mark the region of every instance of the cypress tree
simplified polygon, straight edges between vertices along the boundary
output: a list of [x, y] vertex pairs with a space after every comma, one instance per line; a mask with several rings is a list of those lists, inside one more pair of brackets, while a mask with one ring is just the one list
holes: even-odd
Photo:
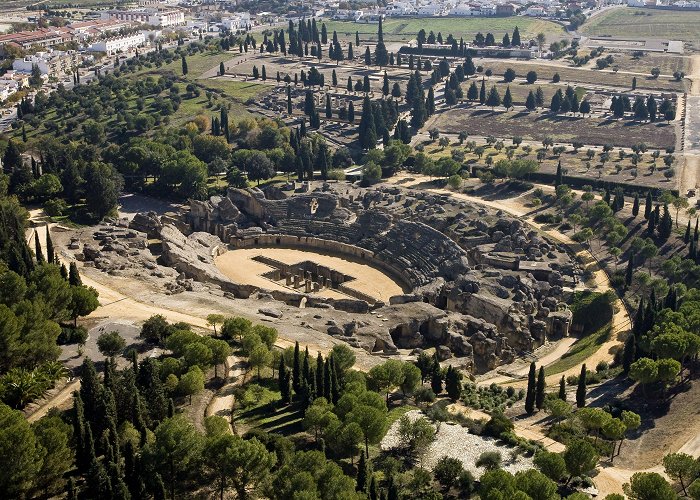
[[562, 169], [561, 160], [559, 160], [558, 163], [556, 173], [555, 182], [555, 186], [557, 187], [563, 184], [563, 173]]
[[697, 218], [696, 217], [696, 221], [693, 238], [696, 241], [698, 241], [699, 234], [699, 230], [698, 223], [699, 219]]
[[544, 403], [545, 395], [546, 384], [545, 377], [545, 371], [542, 365], [539, 370], [537, 382], [535, 404], [537, 409], [542, 409]]
[[85, 420], [92, 425], [96, 420], [96, 410], [98, 406], [99, 398], [102, 388], [97, 375], [94, 364], [89, 358], [85, 357], [82, 364], [81, 371], [81, 381], [80, 394], [84, 407]]
[[632, 332], [636, 338], [640, 338], [643, 333], [643, 330], [645, 322], [646, 305], [645, 304], [644, 295], [640, 299], [636, 313], [633, 321]]
[[650, 218], [652, 211], [652, 196], [650, 191], [648, 191], [646, 196], [644, 217], [648, 220]]
[[433, 371], [431, 378], [431, 388], [433, 392], [437, 395], [441, 393], [443, 389], [442, 376], [439, 369]]
[[447, 371], [445, 385], [446, 391], [448, 395], [452, 401], [456, 401], [460, 398], [462, 390], [461, 379], [459, 372], [455, 369], [453, 367], [449, 366]]
[[369, 489], [369, 499], [372, 500], [379, 500], [379, 489], [378, 484], [376, 480], [376, 476], [372, 473]]
[[632, 214], [635, 218], [638, 215], [640, 206], [639, 196], [637, 192], [634, 198], [632, 210]]
[[181, 57], [182, 74], [185, 75], [189, 74], [188, 73], [188, 67], [186, 59], [184, 53]]
[[432, 116], [435, 112], [435, 106], [434, 91], [432, 86], [428, 90], [425, 109], [428, 117]]
[[484, 105], [486, 101], [486, 93], [485, 82], [483, 78], [482, 80], [481, 87], [479, 93], [479, 101], [481, 105]]
[[330, 94], [326, 94], [325, 113], [326, 118], [332, 118], [332, 114], [331, 101]]
[[305, 349], [305, 351], [302, 368], [302, 373], [307, 383], [311, 383], [310, 376], [311, 378], [311, 372], [309, 355], [308, 346]]
[[325, 393], [324, 384], [324, 371], [323, 369], [324, 365], [324, 361], [322, 356], [320, 352], [318, 352], [316, 362], [315, 381], [317, 393], [320, 397]]
[[160, 474], [156, 473], [153, 479], [153, 496], [154, 500], [166, 500], [167, 497], [164, 483]]
[[582, 408], [585, 407], [586, 401], [586, 395], [587, 391], [586, 382], [586, 366], [584, 363], [581, 368], [581, 372], [579, 377], [577, 390], [576, 393], [576, 403], [578, 408]]
[[43, 254], [38, 234], [35, 230], [34, 234], [35, 246], [35, 252], [37, 264], [41, 264], [46, 262]]
[[690, 242], [691, 230], [691, 226], [690, 219], [687, 224], [686, 230], [684, 236], [684, 242], [686, 245]]
[[71, 262], [69, 266], [69, 284], [72, 286], [81, 286], [82, 282], [75, 262]]
[[627, 264], [626, 272], [625, 277], [625, 283], [628, 287], [631, 285], [633, 277], [633, 268], [634, 254], [630, 254]]
[[663, 211], [663, 214], [660, 221], [659, 220], [658, 233], [660, 238], [665, 241], [669, 238], [673, 230], [673, 224], [671, 216], [667, 205], [665, 203]]
[[636, 353], [636, 340], [633, 334], [629, 334], [625, 342], [623, 354], [623, 372], [628, 375], [630, 368], [631, 364], [635, 361]]
[[225, 69], [223, 61], [219, 63], [221, 64], [220, 65], [219, 70], [220, 75], [224, 75], [225, 73]]
[[298, 341], [295, 342], [293, 363], [292, 378], [293, 385], [294, 391], [297, 394], [301, 391], [301, 373], [300, 358], [299, 345]]
[[377, 133], [375, 127], [375, 121], [373, 116], [371, 103], [369, 98], [366, 94], [363, 101], [363, 106], [361, 118], [359, 126], [359, 138], [360, 144], [363, 149], [373, 149], [376, 147], [377, 137]]
[[60, 269], [60, 273], [63, 279], [67, 281], [69, 278], [68, 270], [63, 262], [62, 264], [61, 262]]
[[172, 398], [168, 398], [168, 405], [167, 416], [168, 418], [172, 418], [175, 414], [175, 409], [174, 402]]
[[525, 408], [526, 412], [530, 415], [534, 413], [535, 404], [536, 388], [536, 367], [534, 362], [532, 362], [529, 369], [527, 390], [526, 391]]
[[284, 387], [283, 387], [285, 379], [286, 371], [286, 367], [284, 359], [284, 356], [280, 356], [278, 367], [278, 387], [281, 393], [284, 391]]
[[562, 400], [562, 401], [566, 401], [566, 384], [565, 377], [566, 376], [562, 375], [560, 380], [559, 387], [558, 398]]
[[46, 245], [47, 259], [48, 263], [52, 264], [57, 263], [55, 260], [55, 252], [48, 225], [46, 225]]
[[359, 492], [366, 492], [368, 487], [368, 481], [370, 472], [369, 467], [366, 460], [364, 450], [362, 450], [358, 463], [358, 469], [356, 479], [356, 490]]
[[331, 402], [335, 405], [337, 404], [340, 397], [340, 389], [337, 370], [336, 365], [332, 356], [330, 356], [331, 380], [331, 389], [330, 393], [331, 397]]
[[331, 383], [331, 370], [329, 360], [329, 358], [326, 358], [323, 367], [323, 383], [324, 387], [323, 396], [330, 403], [332, 398], [331, 393], [332, 386], [331, 388], [332, 381]]

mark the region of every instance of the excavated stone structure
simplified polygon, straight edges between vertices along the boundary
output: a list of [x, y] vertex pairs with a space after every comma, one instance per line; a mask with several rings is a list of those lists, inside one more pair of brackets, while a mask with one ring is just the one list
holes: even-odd
[[[225, 197], [216, 196], [206, 201], [191, 201], [189, 214], [181, 221], [159, 220], [150, 214], [136, 217], [131, 225], [146, 234], [160, 234], [163, 261], [187, 278], [214, 284], [239, 299], [262, 293], [290, 306], [332, 309], [360, 317], [341, 325], [330, 320], [325, 332], [371, 352], [436, 347], [441, 358], [460, 357], [463, 365], [479, 373], [512, 361], [517, 355], [532, 351], [547, 340], [567, 336], [572, 316], [565, 304], [566, 292], [575, 283], [578, 270], [564, 250], [517, 221], [498, 212], [472, 207], [443, 196], [393, 187], [361, 188], [341, 183], [295, 190], [230, 189]], [[296, 248], [346, 256], [380, 269], [403, 287], [406, 293], [392, 296], [387, 305], [361, 293], [346, 299], [323, 298], [314, 293], [321, 289], [339, 287], [346, 278], [310, 261], [297, 269], [265, 258], [265, 247]], [[263, 290], [245, 283], [234, 283], [217, 268], [213, 260], [222, 253], [241, 248], [261, 248], [261, 255], [255, 259], [271, 266], [270, 279], [286, 281], [289, 290]], [[361, 319], [368, 311], [383, 318], [381, 324]]]

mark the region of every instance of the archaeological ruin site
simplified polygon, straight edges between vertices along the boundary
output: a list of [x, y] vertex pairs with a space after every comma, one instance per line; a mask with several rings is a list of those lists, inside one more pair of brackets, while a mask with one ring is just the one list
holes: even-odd
[[474, 373], [482, 373], [531, 352], [546, 341], [568, 336], [572, 315], [565, 302], [579, 280], [580, 270], [564, 249], [500, 211], [477, 208], [449, 197], [396, 187], [359, 188], [349, 183], [306, 183], [277, 188], [230, 189], [225, 197], [213, 197], [207, 201], [191, 201], [189, 211], [159, 217], [152, 213], [140, 213], [131, 221], [115, 221], [95, 232], [76, 257], [110, 274], [160, 278], [169, 295], [186, 290], [207, 290], [254, 303], [263, 302], [260, 312], [283, 323], [288, 311], [304, 309], [314, 312], [302, 325], [320, 335], [330, 335], [368, 352], [389, 355], [409, 354], [416, 349], [435, 347], [441, 359], [449, 359]]

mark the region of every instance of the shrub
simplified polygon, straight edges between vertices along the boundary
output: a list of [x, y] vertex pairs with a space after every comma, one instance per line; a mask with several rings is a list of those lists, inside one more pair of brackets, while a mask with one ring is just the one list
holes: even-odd
[[502, 458], [500, 453], [496, 451], [488, 451], [482, 453], [478, 458], [475, 463], [476, 466], [485, 468], [488, 471], [493, 470], [499, 468], [501, 464]]
[[51, 217], [57, 217], [63, 215], [67, 209], [67, 205], [65, 201], [59, 198], [55, 198], [47, 201], [44, 205], [44, 209], [47, 215]]

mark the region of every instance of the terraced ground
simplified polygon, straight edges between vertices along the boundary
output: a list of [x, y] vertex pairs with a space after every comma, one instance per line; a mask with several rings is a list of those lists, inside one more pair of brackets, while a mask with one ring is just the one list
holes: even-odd
[[617, 9], [613, 9], [595, 16], [582, 26], [579, 31], [584, 35], [597, 36], [641, 38], [666, 38], [683, 41], [693, 45], [695, 49], [700, 48], [700, 11], [663, 10], [625, 7]]

